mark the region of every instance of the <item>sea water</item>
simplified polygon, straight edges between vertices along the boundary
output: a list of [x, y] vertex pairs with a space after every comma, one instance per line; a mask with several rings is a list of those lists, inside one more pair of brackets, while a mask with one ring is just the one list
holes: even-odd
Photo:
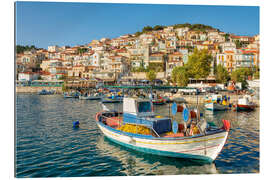
[[[143, 153], [128, 149], [112, 142], [105, 137], [98, 128], [95, 122], [94, 116], [96, 112], [100, 111], [99, 101], [95, 100], [82, 100], [70, 98], [64, 98], [60, 95], [47, 95], [17, 94], [16, 98], [15, 157], [15, 169], [16, 177], [69, 177], [102, 176], [122, 176], [155, 175], [207, 174], [250, 173], [259, 173], [259, 108], [252, 112], [241, 112], [227, 111], [214, 113], [210, 111], [205, 111], [202, 105], [199, 107], [204, 118], [208, 121], [214, 122], [218, 126], [222, 125], [221, 119], [228, 119], [231, 123], [231, 129], [225, 146], [215, 161], [210, 164], [206, 164], [199, 162], [182, 159], [163, 157]], [[155, 111], [165, 116], [169, 115], [169, 105], [155, 106]], [[121, 108], [121, 104], [107, 104], [111, 108]], [[80, 128], [74, 128], [72, 123], [76, 121], [80, 122]], [[180, 114], [175, 115], [180, 119]]]

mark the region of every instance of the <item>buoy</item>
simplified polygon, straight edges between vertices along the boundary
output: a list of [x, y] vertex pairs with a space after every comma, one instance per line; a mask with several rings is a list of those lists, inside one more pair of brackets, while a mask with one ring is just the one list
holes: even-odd
[[230, 129], [230, 122], [231, 121], [227, 120], [222, 119], [223, 124], [223, 128], [227, 131], [231, 130]]
[[75, 121], [74, 123], [73, 121], [73, 127], [79, 127], [79, 123], [80, 125], [79, 121]]
[[177, 112], [183, 112], [183, 108], [184, 109], [182, 105], [178, 105], [177, 108]]
[[176, 134], [178, 131], [178, 123], [175, 121], [173, 121], [173, 124], [172, 129], [174, 134]]

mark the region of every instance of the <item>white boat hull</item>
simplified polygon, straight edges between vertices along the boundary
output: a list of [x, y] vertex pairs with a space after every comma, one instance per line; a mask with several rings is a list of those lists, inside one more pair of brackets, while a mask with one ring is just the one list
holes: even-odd
[[206, 109], [214, 111], [218, 111], [227, 110], [229, 107], [227, 105], [223, 105], [211, 102], [212, 103], [206, 103], [205, 106]]
[[79, 96], [79, 99], [84, 100], [97, 100], [102, 98], [104, 96]]
[[173, 138], [140, 138], [132, 136], [129, 136], [111, 128], [99, 122], [96, 123], [105, 136], [111, 140], [117, 143], [135, 150], [147, 153], [159, 155], [164, 156], [184, 158], [198, 159], [210, 162], [214, 161], [223, 147], [226, 141], [228, 135], [228, 131], [223, 131], [218, 133], [204, 136], [195, 137]]

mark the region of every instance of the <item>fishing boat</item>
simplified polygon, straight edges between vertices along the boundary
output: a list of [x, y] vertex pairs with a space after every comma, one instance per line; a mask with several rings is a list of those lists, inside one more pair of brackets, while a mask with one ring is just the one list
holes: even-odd
[[255, 109], [256, 105], [256, 104], [251, 101], [251, 96], [246, 95], [243, 97], [238, 99], [238, 101], [234, 106], [234, 108], [238, 111], [251, 111]]
[[149, 94], [149, 98], [152, 99], [152, 103], [155, 105], [162, 105], [166, 103], [166, 99], [165, 99], [159, 95]]
[[231, 106], [229, 102], [229, 98], [225, 97], [227, 96], [218, 95], [214, 94], [215, 95], [207, 96], [205, 98], [205, 108], [208, 110], [217, 111], [221, 111], [228, 110]]
[[205, 107], [207, 110], [218, 111], [228, 110], [230, 108], [228, 107], [230, 106], [221, 104], [214, 102], [209, 102], [211, 103], [207, 103], [206, 102]]
[[[153, 104], [151, 99], [145, 99], [124, 97], [123, 104], [123, 111], [113, 111], [106, 108], [103, 111], [96, 113], [95, 117], [97, 125], [105, 136], [113, 142], [137, 151], [163, 156], [171, 157], [192, 159], [209, 162], [213, 162], [221, 151], [225, 143], [228, 136], [230, 125], [229, 120], [223, 120], [223, 128], [212, 128], [207, 126], [206, 121], [200, 121], [198, 125], [200, 133], [192, 135], [186, 135], [179, 132], [181, 130], [176, 130], [178, 126], [175, 120], [172, 124], [172, 119], [167, 117], [157, 116], [153, 110]], [[184, 110], [184, 117], [189, 119], [189, 113], [187, 107]], [[173, 135], [169, 134], [173, 131]]]
[[100, 93], [96, 93], [94, 94], [85, 95], [81, 95], [80, 94], [79, 99], [84, 100], [98, 100], [103, 98], [104, 96], [104, 95]]
[[[193, 174], [218, 174], [217, 167], [216, 169], [215, 163], [210, 163], [212, 164], [204, 163], [205, 164], [189, 161], [183, 162], [186, 168], [182, 168], [177, 166], [172, 166], [170, 160], [169, 162], [167, 158], [161, 158], [153, 160], [151, 157], [147, 157], [141, 158], [141, 156], [129, 156], [123, 159], [123, 155], [127, 150], [115, 145], [116, 144], [109, 142], [111, 141], [106, 138], [102, 136], [98, 138], [96, 148], [101, 152], [106, 155], [110, 154], [110, 157], [117, 159], [121, 162], [122, 166], [129, 167], [130, 165], [131, 160], [133, 161], [131, 162], [136, 162], [136, 167], [144, 167], [144, 169], [151, 169], [151, 174], [155, 175], [155, 174], [159, 175], [161, 171], [165, 175], [176, 175], [176, 172], [179, 172], [179, 174], [184, 174], [188, 172], [187, 170], [189, 170], [193, 172]], [[127, 170], [128, 175], [134, 175], [133, 170], [132, 172], [128, 171]], [[161, 164], [160, 166], [156, 166], [154, 162], [157, 162]], [[169, 167], [170, 168], [165, 168], [165, 167]]]
[[158, 98], [154, 98], [152, 101], [154, 105], [164, 105], [166, 102], [166, 100], [161, 97], [156, 97]]
[[63, 94], [64, 98], [79, 98], [80, 94], [80, 93], [76, 91], [77, 92], [64, 92]]
[[55, 93], [55, 91], [53, 90], [49, 90], [49, 91], [45, 89], [43, 89], [37, 93], [39, 94], [37, 95], [51, 95]]
[[106, 98], [105, 96], [101, 98], [101, 102], [104, 103], [122, 103], [123, 101], [123, 96], [119, 94], [121, 93], [115, 94], [117, 93], [113, 93], [108, 96]]
[[65, 92], [63, 94], [64, 98], [72, 98], [74, 97], [70, 94], [72, 93]]

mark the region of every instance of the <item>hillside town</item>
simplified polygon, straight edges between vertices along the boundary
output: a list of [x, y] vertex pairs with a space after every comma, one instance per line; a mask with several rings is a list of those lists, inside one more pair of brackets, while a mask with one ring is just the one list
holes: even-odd
[[221, 65], [226, 69], [229, 74], [240, 68], [260, 69], [259, 42], [259, 35], [251, 36], [241, 36], [233, 34], [229, 34], [208, 26], [202, 25], [179, 24], [181, 25], [166, 26], [144, 27], [143, 31], [132, 34], [121, 35], [120, 37], [110, 39], [105, 37], [98, 40], [92, 40], [89, 44], [71, 47], [54, 45], [44, 49], [33, 48], [22, 52], [16, 53], [16, 79], [18, 82], [38, 80], [48, 81], [65, 80], [94, 81], [101, 81], [105, 83], [112, 83], [128, 81], [147, 80], [147, 72], [152, 69], [156, 72], [156, 78], [168, 84], [172, 83], [172, 72], [175, 67], [184, 66], [188, 61], [196, 48], [198, 51], [205, 50], [212, 56], [211, 70], [208, 76], [204, 78], [204, 82], [215, 82], [216, 78], [214, 71], [215, 67]]

